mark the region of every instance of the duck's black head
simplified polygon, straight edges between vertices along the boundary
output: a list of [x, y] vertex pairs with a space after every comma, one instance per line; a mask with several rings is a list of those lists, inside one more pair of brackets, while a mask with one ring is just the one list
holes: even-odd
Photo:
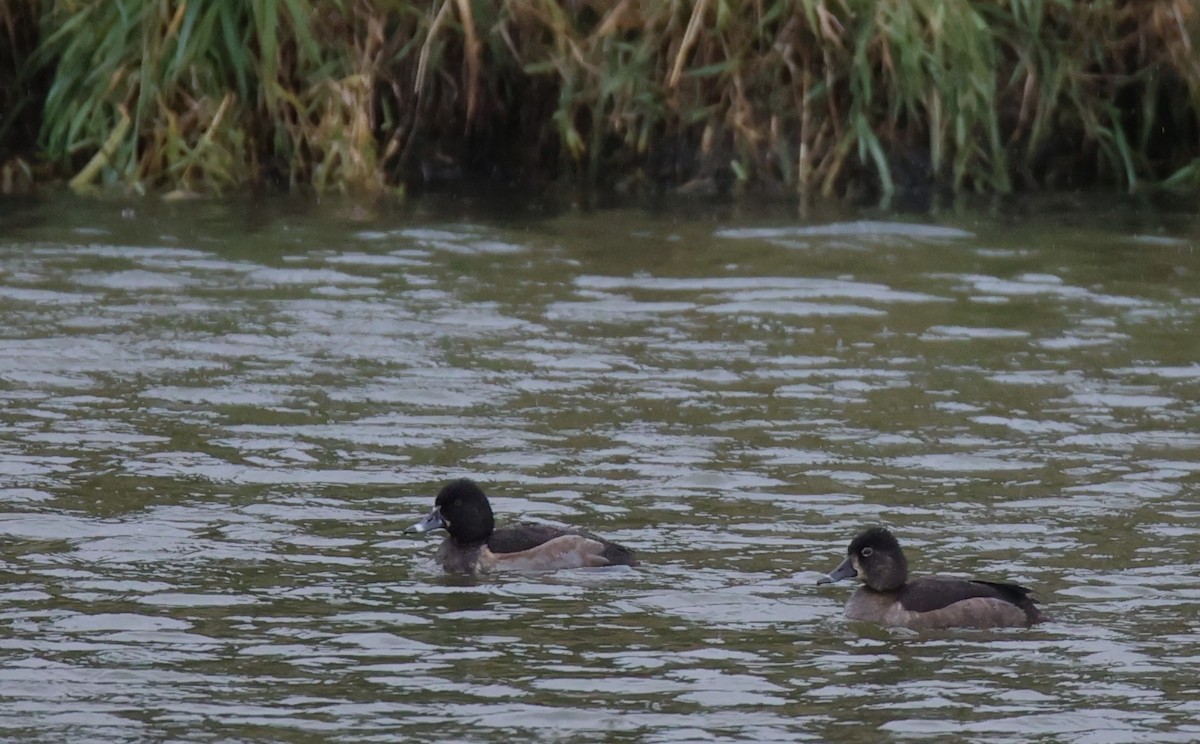
[[907, 581], [907, 561], [896, 538], [884, 527], [871, 527], [858, 534], [852, 541], [847, 551], [847, 558], [825, 578], [817, 583], [830, 583], [846, 578], [856, 577], [868, 587], [876, 591], [891, 591], [903, 587]]
[[473, 480], [462, 478], [450, 482], [444, 486], [436, 497], [434, 508], [423, 521], [407, 529], [412, 531], [423, 532], [444, 528], [457, 543], [472, 543], [486, 540], [494, 530], [494, 516], [488, 500], [481, 488]]

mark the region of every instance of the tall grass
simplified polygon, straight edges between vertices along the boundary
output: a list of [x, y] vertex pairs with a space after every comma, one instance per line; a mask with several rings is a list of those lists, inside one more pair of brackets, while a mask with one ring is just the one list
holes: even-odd
[[[187, 0], [0, 0], [0, 33], [40, 27], [24, 44], [37, 52], [27, 59], [0, 57], [0, 104], [22, 97], [15, 81], [32, 82], [41, 105], [38, 143], [44, 159], [81, 189], [106, 182], [141, 189], [222, 190], [265, 179], [317, 190], [371, 191], [466, 175], [514, 179], [570, 176], [604, 185], [746, 190], [814, 197], [867, 188], [882, 196], [912, 187], [992, 193], [1026, 187], [1103, 184], [1129, 190], [1148, 184], [1200, 187], [1200, 21], [1190, 0], [748, 0], [439, 0], [418, 4], [396, 0], [258, 0], [246, 3]], [[19, 124], [0, 108], [0, 149]]]
[[213, 3], [161, 0], [115, 0], [81, 3], [70, 0], [48, 0], [43, 19], [44, 37], [35, 61], [56, 72], [46, 93], [41, 143], [50, 159], [72, 170], [86, 159], [74, 182], [79, 187], [98, 178], [142, 187], [148, 184], [190, 189], [224, 188], [245, 181], [270, 162], [285, 162], [293, 180], [324, 187], [335, 183], [357, 188], [376, 183], [370, 127], [370, 95], [353, 58], [361, 30], [340, 3], [326, 4], [329, 10], [318, 20], [312, 7], [299, 0], [257, 0], [252, 3]]

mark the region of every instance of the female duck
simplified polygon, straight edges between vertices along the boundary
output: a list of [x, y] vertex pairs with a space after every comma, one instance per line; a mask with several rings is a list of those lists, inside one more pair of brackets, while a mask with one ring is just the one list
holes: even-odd
[[858, 577], [863, 584], [846, 603], [846, 618], [918, 630], [959, 627], [987, 628], [1004, 627], [1025, 627], [1048, 620], [1035, 604], [1029, 589], [1017, 585], [939, 576], [922, 577], [908, 582], [907, 561], [897, 540], [886, 528], [872, 527], [862, 532], [851, 541], [846, 559], [818, 584], [832, 583], [845, 578]]
[[617, 565], [638, 565], [631, 550], [582, 530], [541, 524], [521, 523], [496, 529], [492, 510], [486, 495], [474, 481], [464, 478], [449, 482], [437, 495], [434, 508], [424, 520], [410, 527], [406, 531], [425, 532], [443, 528], [450, 534], [437, 551], [437, 559], [447, 572], [472, 574], [497, 569], [534, 571]]

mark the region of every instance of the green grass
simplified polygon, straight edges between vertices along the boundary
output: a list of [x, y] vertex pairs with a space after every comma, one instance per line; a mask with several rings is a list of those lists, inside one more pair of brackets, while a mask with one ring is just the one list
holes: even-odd
[[956, 193], [1090, 185], [1130, 191], [1156, 187], [1195, 190], [1200, 183], [1200, 18], [1189, 0], [1067, 2], [1063, 0], [697, 0], [686, 2], [663, 0], [442, 0], [418, 4], [393, 0], [257, 0], [243, 4], [184, 0], [0, 0], [0, 167], [21, 166], [41, 179], [66, 178], [80, 191], [106, 185], [129, 189], [213, 192], [269, 179], [305, 191], [379, 192], [448, 176], [549, 180], [568, 177], [597, 186], [662, 189], [697, 185], [808, 198], [867, 190], [881, 197], [916, 187]]

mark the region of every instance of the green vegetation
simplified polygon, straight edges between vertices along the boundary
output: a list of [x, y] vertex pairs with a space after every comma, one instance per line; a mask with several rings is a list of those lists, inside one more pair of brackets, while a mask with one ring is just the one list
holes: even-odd
[[731, 189], [808, 197], [868, 190], [881, 196], [910, 189], [1003, 193], [1017, 188], [1098, 185], [1131, 190], [1144, 186], [1200, 188], [1200, 20], [1191, 0], [690, 0], [435, 0], [420, 4], [391, 0], [0, 0], [0, 189], [11, 190], [23, 182], [63, 176], [79, 191], [103, 184], [187, 192], [221, 191], [266, 181], [314, 190], [380, 191], [454, 177], [547, 180], [568, 177], [609, 188]]

